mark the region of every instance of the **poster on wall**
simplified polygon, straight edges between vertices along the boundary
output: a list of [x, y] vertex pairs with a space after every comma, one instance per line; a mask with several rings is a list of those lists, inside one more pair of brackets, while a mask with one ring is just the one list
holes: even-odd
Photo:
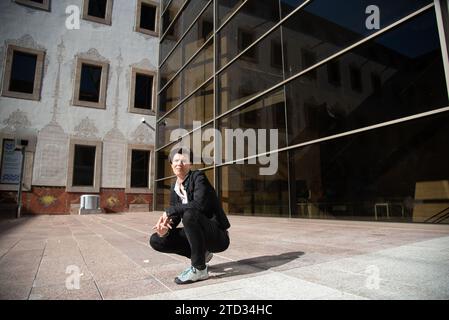
[[0, 176], [0, 184], [19, 184], [22, 158], [22, 154], [21, 151], [15, 151], [15, 140], [4, 140], [2, 148], [1, 171]]

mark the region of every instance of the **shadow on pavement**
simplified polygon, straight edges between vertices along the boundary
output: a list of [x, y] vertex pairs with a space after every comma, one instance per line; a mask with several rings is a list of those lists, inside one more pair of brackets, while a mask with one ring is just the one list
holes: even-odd
[[211, 278], [222, 278], [241, 275], [256, 273], [263, 271], [286, 264], [292, 261], [301, 257], [305, 253], [300, 251], [293, 252], [289, 252], [276, 255], [270, 255], [251, 258], [236, 261], [214, 265], [209, 265], [209, 271], [213, 273], [218, 273], [218, 275], [212, 275]]
[[34, 215], [24, 215], [20, 218], [15, 218], [15, 213], [12, 217], [8, 216], [0, 218], [0, 238], [3, 236], [8, 235], [12, 230], [13, 229], [19, 226], [30, 223], [36, 216]]

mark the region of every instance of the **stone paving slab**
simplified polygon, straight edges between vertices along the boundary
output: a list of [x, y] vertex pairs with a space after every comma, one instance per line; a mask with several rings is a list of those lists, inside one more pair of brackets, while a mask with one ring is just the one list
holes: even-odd
[[[262, 217], [229, 216], [232, 225], [230, 231], [231, 243], [227, 251], [215, 254], [209, 265], [210, 279], [181, 287], [173, 282], [174, 277], [189, 265], [188, 258], [156, 252], [147, 244], [151, 230], [161, 212], [134, 213], [26, 217], [16, 220], [0, 220], [0, 299], [211, 299], [228, 300], [251, 299], [326, 299], [336, 300], [369, 299], [449, 299], [449, 225], [405, 224], [398, 223], [295, 219]], [[79, 274], [79, 287], [73, 287], [74, 274]]]

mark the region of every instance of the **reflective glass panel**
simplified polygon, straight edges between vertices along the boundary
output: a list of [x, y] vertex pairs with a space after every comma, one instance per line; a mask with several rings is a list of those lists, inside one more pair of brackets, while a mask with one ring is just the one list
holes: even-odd
[[217, 167], [218, 173], [220, 191], [219, 191], [224, 211], [228, 214], [247, 215], [270, 216], [289, 216], [288, 184], [287, 153], [282, 153], [278, 155], [278, 169], [276, 173], [271, 175], [261, 175], [259, 171], [261, 164], [236, 164], [227, 166]]
[[249, 0], [231, 20], [222, 28], [218, 34], [219, 58], [217, 62], [219, 69], [227, 63], [239, 53], [245, 49], [272, 27], [280, 20], [279, 11], [279, 4], [278, 0]]
[[[305, 77], [300, 77], [286, 85], [289, 143], [290, 145], [387, 121], [447, 106], [449, 104], [436, 20], [434, 11], [430, 10], [394, 29], [356, 48], [332, 61], [317, 68], [316, 71], [318, 76], [316, 80]], [[351, 75], [353, 69], [357, 69], [357, 76]], [[361, 81], [356, 86], [354, 91], [354, 82]]]
[[[218, 123], [221, 133], [223, 142], [222, 147], [222, 158], [224, 162], [240, 159], [251, 155], [263, 153], [272, 149], [277, 149], [286, 146], [285, 102], [284, 97], [284, 90], [282, 89], [258, 99], [256, 102], [235, 111], [219, 119]], [[232, 143], [226, 135], [226, 129], [230, 134], [232, 133], [235, 137]], [[270, 129], [277, 129], [277, 133], [270, 137]], [[232, 157], [226, 153], [226, 148], [232, 148]], [[264, 137], [264, 144], [261, 144], [260, 137]], [[271, 139], [276, 139], [276, 144], [271, 143]], [[271, 145], [277, 147], [271, 149]]]
[[194, 1], [189, 1], [189, 2], [182, 12], [168, 30], [161, 43], [160, 44], [160, 61], [162, 61], [166, 58], [168, 54], [175, 46], [178, 43], [182, 36], [204, 8], [209, 1], [207, 0], [196, 0]]
[[[285, 43], [285, 63], [286, 78], [349, 46], [389, 25], [394, 22], [432, 2], [428, 0], [399, 0], [395, 1], [385, 0], [375, 2], [378, 10], [380, 19], [372, 21], [370, 14], [366, 13], [368, 7], [374, 4], [372, 0], [350, 0], [346, 1], [324, 0], [315, 0], [305, 6], [285, 21], [282, 26], [283, 36]], [[309, 52], [309, 59], [303, 59], [302, 50]], [[380, 24], [374, 24], [377, 20]], [[368, 11], [374, 13], [378, 11]]]
[[264, 90], [269, 88], [283, 80], [283, 72], [281, 67], [272, 64], [272, 55], [282, 55], [281, 46], [277, 45], [280, 41], [280, 30], [278, 29], [272, 33], [254, 46], [250, 51], [245, 53], [235, 61], [221, 73], [219, 75], [219, 113], [222, 113], [240, 104]]
[[158, 136], [159, 146], [162, 146], [170, 142], [170, 134], [174, 129], [183, 128], [189, 131], [193, 130], [193, 121], [201, 122], [202, 125], [213, 118], [213, 81], [209, 82], [194, 94], [184, 103], [178, 108], [172, 112], [159, 122], [158, 123]]
[[162, 88], [174, 75], [201, 47], [212, 35], [213, 27], [213, 7], [211, 3], [203, 13], [179, 44], [160, 68], [160, 87]]
[[315, 218], [398, 221], [403, 222], [449, 222], [449, 195], [447, 187], [449, 183], [449, 149], [445, 147], [449, 133], [449, 112], [389, 126], [300, 148], [292, 151], [290, 167], [293, 211], [293, 216]]

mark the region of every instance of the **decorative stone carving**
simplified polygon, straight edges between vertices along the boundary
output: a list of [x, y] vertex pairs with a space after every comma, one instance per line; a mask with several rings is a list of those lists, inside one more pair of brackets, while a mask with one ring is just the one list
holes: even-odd
[[[38, 44], [29, 34], [24, 34], [21, 38], [17, 39], [9, 39], [5, 41], [7, 46], [8, 45], [13, 45], [26, 48], [38, 50], [46, 52], [46, 48]], [[48, 66], [50, 61], [48, 56], [46, 53], [45, 58], [45, 60], [43, 74], [43, 78], [47, 72]]]
[[54, 122], [52, 122], [47, 125], [39, 132], [37, 146], [36, 146], [35, 169], [33, 173], [33, 185], [50, 186], [65, 186], [66, 182], [67, 166], [67, 161], [69, 150], [68, 148], [69, 140], [68, 136], [60, 125]]
[[60, 83], [61, 67], [64, 57], [65, 48], [63, 40], [61, 38], [61, 42], [58, 46], [58, 54], [57, 58], [58, 64], [58, 70], [56, 79], [55, 84], [55, 88], [53, 96], [54, 97], [54, 101], [52, 113], [52, 119], [51, 121], [56, 124], [57, 124], [57, 118], [58, 108], [60, 93]]
[[77, 57], [87, 59], [99, 61], [103, 62], [110, 63], [110, 61], [101, 55], [95, 48], [91, 48], [86, 52], [79, 53], [78, 52]]
[[105, 138], [103, 145], [103, 152], [102, 177], [102, 187], [107, 188], [125, 188], [126, 180], [125, 181], [126, 159], [126, 151], [127, 149], [125, 140], [120, 141], [118, 140], [109, 140]]
[[157, 67], [152, 64], [149, 59], [145, 58], [140, 61], [140, 62], [132, 64], [131, 63], [131, 67], [133, 67], [148, 70], [157, 70]]
[[[87, 59], [90, 60], [107, 63], [110, 65], [110, 61], [99, 53], [96, 48], [91, 48], [86, 52], [81, 52], [76, 54], [71, 67], [71, 81], [74, 82], [74, 80], [76, 72], [77, 62], [77, 58]], [[108, 77], [108, 82], [110, 82], [112, 77], [113, 72], [111, 68], [109, 66]]]
[[107, 134], [105, 135], [104, 140], [113, 141], [125, 142], [126, 144], [126, 139], [124, 134], [117, 128], [111, 128], [113, 129], [109, 130]]
[[42, 46], [35, 42], [31, 35], [26, 34], [21, 37], [22, 38], [16, 39], [10, 39], [5, 42], [9, 45], [14, 45], [22, 47], [29, 48], [37, 50], [45, 51], [45, 47]]
[[104, 153], [102, 169], [102, 186], [108, 188], [124, 188], [126, 183], [125, 179], [126, 159], [126, 139], [122, 132], [117, 128], [113, 128], [104, 136], [103, 147], [103, 155]]
[[126, 183], [125, 177], [126, 163], [126, 140], [125, 136], [118, 127], [118, 111], [120, 103], [119, 101], [120, 91], [120, 78], [122, 71], [122, 65], [123, 59], [120, 51], [117, 58], [118, 64], [116, 68], [117, 78], [114, 103], [113, 128], [105, 135], [103, 143], [103, 153], [104, 153], [102, 169], [102, 186], [108, 188], [124, 188]]
[[118, 111], [120, 103], [119, 99], [120, 97], [120, 79], [123, 68], [122, 66], [123, 60], [121, 53], [121, 51], [119, 48], [119, 55], [117, 58], [118, 64], [116, 68], [117, 78], [116, 88], [114, 106], [114, 128], [118, 128]]
[[135, 144], [143, 144], [154, 145], [154, 131], [150, 129], [147, 125], [141, 123], [137, 128], [131, 135], [131, 139], [130, 143]]
[[89, 119], [89, 117], [87, 117], [82, 120], [81, 121], [79, 125], [74, 128], [74, 136], [81, 138], [95, 139], [99, 139], [98, 135], [98, 130], [93, 120]]
[[2, 132], [9, 133], [13, 133], [22, 128], [27, 128], [31, 127], [31, 123], [28, 118], [26, 113], [18, 109], [16, 111], [12, 112], [10, 116], [7, 119], [3, 120], [3, 124], [7, 126], [1, 130]]

